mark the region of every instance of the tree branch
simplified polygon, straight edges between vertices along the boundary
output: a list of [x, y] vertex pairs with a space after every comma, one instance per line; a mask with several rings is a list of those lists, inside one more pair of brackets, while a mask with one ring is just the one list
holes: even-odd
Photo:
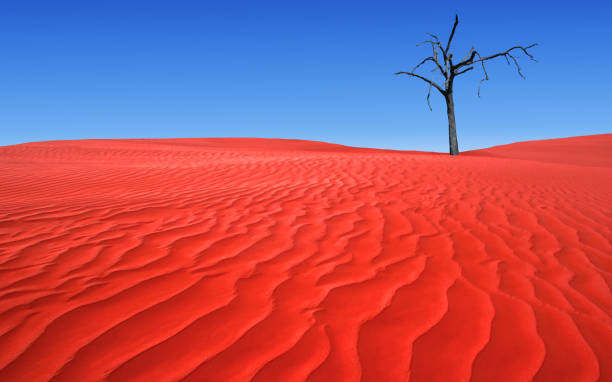
[[[478, 96], [480, 99], [480, 92], [482, 83], [489, 80], [488, 73], [486, 69], [485, 62], [503, 56], [508, 64], [514, 63], [520, 77], [524, 79], [525, 77], [522, 72], [515, 51], [523, 52], [531, 60], [536, 61], [534, 57], [528, 50], [538, 45], [537, 43], [526, 46], [514, 46], [503, 52], [497, 53], [484, 57], [473, 47], [469, 51], [463, 60], [454, 66], [453, 62], [453, 54], [449, 52], [458, 24], [458, 15], [456, 14], [453, 26], [445, 48], [437, 36], [431, 33], [425, 33], [433, 39], [422, 41], [417, 46], [424, 44], [430, 44], [432, 49], [432, 56], [425, 58], [409, 72], [402, 71], [394, 74], [405, 74], [422, 80], [429, 84], [427, 96], [427, 104], [431, 111], [430, 97], [432, 87], [436, 88], [442, 95], [446, 96], [452, 93], [453, 81], [455, 77], [470, 71], [474, 69], [474, 64], [481, 63], [484, 77], [480, 80], [478, 86]], [[439, 71], [445, 79], [443, 86], [439, 85], [435, 82], [414, 72], [429, 61], [436, 65], [432, 72]], [[442, 64], [439, 60], [439, 58], [438, 49], [444, 60]]]
[[432, 57], [431, 56], [424, 59], [417, 65], [413, 68], [412, 72], [413, 72], [426, 62], [429, 61], [433, 62], [436, 66], [436, 69], [433, 70], [439, 69], [442, 75], [446, 78], [447, 76], [439, 62], [437, 61], [436, 56]]
[[[433, 52], [432, 55], [435, 60], [440, 70], [442, 75], [446, 78], [450, 75], [448, 71], [447, 56], [446, 52], [445, 52], [443, 47], [437, 36], [431, 33], [427, 32], [425, 33], [435, 39], [435, 41], [430, 40], [426, 40], [416, 45], [418, 46], [424, 43], [431, 43]], [[438, 54], [436, 48], [437, 47], [443, 55], [444, 63], [444, 69], [438, 60]]]
[[[481, 63], [483, 70], [484, 76], [480, 81], [478, 87], [478, 97], [480, 97], [480, 89], [483, 82], [489, 80], [488, 74], [484, 62], [492, 59], [503, 56], [508, 64], [510, 65], [510, 59], [516, 67], [518, 73], [521, 78], [525, 79], [525, 77], [521, 71], [521, 68], [515, 55], [511, 54], [515, 50], [520, 50], [532, 60], [536, 61], [533, 55], [528, 52], [528, 49], [533, 48], [539, 44], [535, 43], [525, 47], [521, 46], [515, 46], [503, 52], [497, 53], [483, 58], [478, 52], [472, 48], [468, 54], [470, 56], [458, 64], [451, 67], [451, 72], [457, 75], [464, 73], [470, 69], [469, 68], [458, 72], [456, 71], [465, 66], [470, 66], [476, 63]], [[477, 55], [478, 59], [474, 60]]]
[[517, 69], [517, 71], [521, 78], [526, 79], [524, 75], [522, 74], [521, 69], [519, 65], [517, 60], [512, 54], [508, 53], [507, 56], [509, 56], [515, 64]]
[[431, 33], [427, 32], [425, 32], [426, 34], [432, 37], [437, 41], [439, 41], [439, 38], [435, 35]]
[[463, 66], [471, 65], [472, 64], [483, 61], [487, 61], [501, 56], [505, 56], [507, 60], [508, 56], [512, 57], [511, 52], [516, 49], [522, 50], [531, 60], [536, 61], [533, 55], [528, 52], [528, 49], [533, 48], [539, 44], [535, 43], [525, 47], [521, 46], [515, 46], [509, 49], [504, 52], [494, 54], [483, 58], [478, 54], [479, 59], [474, 61], [473, 58], [477, 53], [475, 50], [469, 60], [465, 60], [456, 65], [455, 68], [457, 69]]
[[461, 71], [456, 73], [455, 75], [457, 76], [467, 72], [475, 68], [472, 66], [469, 67]]
[[456, 13], [454, 24], [446, 47], [444, 50], [444, 54], [446, 57], [450, 48], [451, 43], [455, 33], [456, 28], [458, 24], [458, 16]]
[[464, 59], [458, 63], [455, 67], [455, 69], [457, 69], [463, 66], [466, 66], [466, 64], [474, 59], [477, 53], [474, 48], [475, 47], [472, 47]]
[[401, 71], [394, 74], [397, 74], [395, 75], [404, 74], [418, 78], [426, 82], [438, 90], [441, 94], [445, 95], [445, 92], [443, 88], [433, 81], [415, 73], [411, 72], [410, 72]]
[[425, 40], [415, 45], [417, 46], [417, 47], [423, 44], [428, 43], [432, 44], [433, 47], [434, 45], [439, 43], [440, 42], [429, 40]]
[[[484, 77], [479, 81], [478, 90], [478, 96], [480, 99], [480, 93], [481, 85], [484, 81], [488, 81], [489, 79], [484, 62], [485, 61], [480, 61], [481, 63], [484, 75]], [[479, 59], [481, 57], [479, 53], [476, 51], [475, 50], [475, 55], [478, 55]]]

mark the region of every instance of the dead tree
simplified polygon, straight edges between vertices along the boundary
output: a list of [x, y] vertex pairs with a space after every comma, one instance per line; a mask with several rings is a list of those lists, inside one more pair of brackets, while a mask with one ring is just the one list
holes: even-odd
[[[528, 46], [515, 46], [503, 52], [483, 57], [473, 46], [464, 59], [455, 64], [453, 61], [453, 54], [448, 52], [458, 24], [458, 17], [456, 14], [454, 23], [446, 47], [441, 43], [437, 36], [430, 33], [427, 33], [432, 39], [421, 42], [417, 46], [424, 44], [430, 44], [433, 52], [431, 56], [425, 58], [409, 72], [401, 71], [394, 74], [405, 74], [422, 80], [429, 84], [429, 89], [427, 95], [427, 103], [430, 110], [432, 109], [429, 101], [432, 87], [439, 91], [444, 97], [447, 107], [447, 112], [449, 128], [449, 141], [450, 155], [459, 155], [454, 108], [453, 91], [453, 85], [456, 77], [474, 69], [474, 65], [480, 63], [483, 71], [483, 77], [480, 81], [478, 87], [478, 97], [480, 97], [480, 87], [483, 81], [489, 80], [485, 65], [486, 61], [500, 57], [504, 57], [509, 65], [513, 62], [516, 67], [518, 73], [521, 78], [525, 79], [518, 62], [516, 52], [522, 52], [533, 61], [537, 61], [527, 50], [537, 45], [537, 42]], [[438, 72], [444, 79], [444, 86], [438, 84], [434, 81], [416, 73], [417, 69], [428, 62], [435, 66], [431, 72]]]

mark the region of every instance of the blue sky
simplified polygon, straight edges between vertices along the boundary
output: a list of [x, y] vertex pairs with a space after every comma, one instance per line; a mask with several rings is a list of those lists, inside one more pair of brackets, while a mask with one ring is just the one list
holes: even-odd
[[488, 65], [491, 80], [483, 84], [480, 100], [475, 92], [482, 73], [476, 69], [455, 82], [455, 103], [460, 150], [467, 150], [518, 141], [612, 132], [609, 111], [612, 105], [610, 68], [612, 28], [607, 25], [612, 6], [590, 1], [541, 4], [535, 1], [492, 2], [330, 1], [62, 1], [13, 0], [0, 4], [0, 145], [56, 139], [203, 137], [270, 137], [318, 140], [357, 146], [448, 152], [446, 111], [442, 96], [432, 93], [433, 113], [425, 104], [427, 88], [420, 80], [392, 74], [398, 70], [409, 70], [430, 52], [428, 48], [414, 46], [431, 32], [446, 40], [456, 12], [461, 19], [451, 51], [462, 58], [473, 44], [483, 55], [498, 52], [517, 44], [540, 43], [533, 51], [539, 63], [520, 58], [526, 80], [522, 80], [503, 58]]

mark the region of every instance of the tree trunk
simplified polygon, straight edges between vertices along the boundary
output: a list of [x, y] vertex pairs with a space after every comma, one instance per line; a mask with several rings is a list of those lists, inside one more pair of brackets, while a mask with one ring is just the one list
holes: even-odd
[[453, 95], [451, 90], [445, 96], [447, 107], [447, 112], [449, 128], [449, 147], [450, 155], [459, 155], [456, 127], [455, 117]]

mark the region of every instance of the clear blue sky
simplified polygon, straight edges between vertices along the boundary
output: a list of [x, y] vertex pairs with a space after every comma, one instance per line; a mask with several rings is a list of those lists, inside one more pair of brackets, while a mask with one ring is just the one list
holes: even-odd
[[491, 80], [483, 84], [481, 100], [475, 93], [482, 72], [475, 70], [457, 80], [455, 101], [460, 150], [467, 150], [518, 141], [612, 132], [610, 120], [612, 78], [610, 74], [612, 27], [608, 26], [612, 7], [609, 2], [562, 2], [514, 1], [510, 2], [318, 1], [114, 1], [13, 0], [0, 4], [0, 145], [55, 139], [112, 138], [218, 137], [233, 136], [310, 139], [359, 146], [447, 152], [448, 148], [446, 112], [442, 96], [432, 93], [432, 113], [425, 104], [426, 85], [419, 80], [392, 74], [398, 70], [409, 70], [430, 52], [428, 48], [414, 46], [431, 32], [446, 40], [456, 11], [461, 19], [451, 51], [462, 58], [473, 44], [483, 55], [501, 51], [515, 44], [540, 43], [533, 51], [539, 63], [520, 58], [527, 80], [522, 80], [503, 58], [488, 65]]

